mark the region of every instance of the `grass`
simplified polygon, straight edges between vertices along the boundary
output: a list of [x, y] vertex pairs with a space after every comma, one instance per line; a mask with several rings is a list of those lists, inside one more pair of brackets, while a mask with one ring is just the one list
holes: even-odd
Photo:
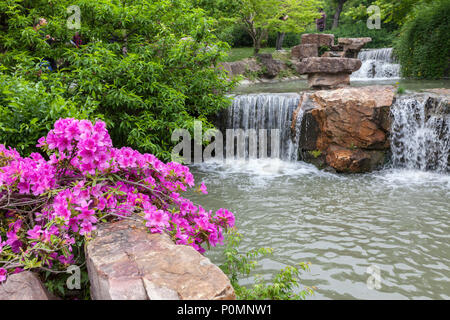
[[[229, 53], [229, 55], [226, 59], [225, 61], [228, 62], [232, 62], [241, 60], [252, 57], [253, 55], [253, 48], [251, 47], [243, 47], [241, 48], [232, 48]], [[260, 53], [272, 53], [272, 54], [276, 51], [273, 47], [271, 48], [262, 48], [260, 49]]]

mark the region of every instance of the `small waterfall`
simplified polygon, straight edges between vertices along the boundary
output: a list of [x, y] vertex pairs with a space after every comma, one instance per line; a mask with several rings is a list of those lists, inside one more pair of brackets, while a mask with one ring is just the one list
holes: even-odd
[[[243, 144], [244, 153], [238, 151], [239, 146], [235, 148], [233, 147], [231, 152], [233, 156], [249, 158], [260, 158], [268, 156], [285, 160], [297, 160], [298, 148], [298, 134], [291, 138], [291, 125], [294, 110], [298, 107], [300, 96], [297, 94], [250, 94], [235, 96], [231, 107], [226, 110], [225, 117], [226, 120], [225, 129], [233, 129], [235, 135], [239, 131], [242, 135], [241, 145]], [[226, 140], [226, 150], [231, 149], [230, 142], [239, 143], [239, 138], [234, 136], [232, 141]], [[302, 112], [298, 112], [297, 119], [302, 116]], [[227, 156], [230, 156], [230, 152], [226, 151]], [[301, 123], [301, 118], [297, 123]], [[298, 124], [296, 130], [298, 132]]]
[[354, 80], [374, 80], [391, 79], [400, 78], [400, 65], [394, 60], [393, 55], [393, 48], [382, 48], [380, 49], [374, 49], [362, 50], [358, 55], [358, 59], [362, 60], [362, 64], [361, 68], [352, 74], [351, 77]]
[[399, 97], [391, 109], [391, 113], [393, 117], [391, 139], [392, 158], [394, 166], [405, 167], [409, 169], [432, 170], [442, 172], [446, 172], [450, 171], [450, 165], [449, 161], [450, 151], [450, 108], [449, 101], [444, 97], [424, 95], [418, 95], [410, 97]]

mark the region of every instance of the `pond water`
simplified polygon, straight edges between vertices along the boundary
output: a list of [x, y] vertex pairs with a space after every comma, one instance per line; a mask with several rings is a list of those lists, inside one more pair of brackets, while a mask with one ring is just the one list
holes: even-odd
[[[450, 174], [401, 169], [388, 169], [368, 174], [341, 175], [320, 171], [311, 165], [301, 162], [290, 162], [277, 159], [253, 159], [249, 160], [230, 160], [226, 162], [211, 162], [190, 166], [197, 182], [204, 181], [208, 187], [209, 195], [191, 195], [192, 200], [208, 208], [228, 208], [236, 214], [237, 227], [244, 236], [240, 249], [244, 252], [251, 249], [262, 247], [274, 247], [274, 254], [261, 260], [256, 272], [268, 280], [281, 268], [301, 262], [312, 262], [311, 271], [301, 275], [304, 285], [317, 287], [316, 295], [308, 299], [450, 299]], [[372, 274], [368, 269], [380, 271], [381, 287], [370, 290], [366, 282]], [[221, 264], [223, 248], [218, 247], [207, 253], [214, 263]], [[251, 279], [241, 279], [242, 284], [250, 283]]]
[[[433, 88], [450, 88], [450, 80], [412, 80], [393, 78], [394, 79], [368, 80], [351, 80], [351, 86], [357, 87], [371, 85], [394, 85], [398, 82], [401, 87], [408, 91], [416, 91]], [[292, 80], [290, 81], [282, 81], [266, 83], [260, 83], [249, 85], [241, 85], [235, 89], [234, 93], [238, 94], [267, 92], [276, 93], [297, 92], [307, 90], [308, 88], [306, 80]]]

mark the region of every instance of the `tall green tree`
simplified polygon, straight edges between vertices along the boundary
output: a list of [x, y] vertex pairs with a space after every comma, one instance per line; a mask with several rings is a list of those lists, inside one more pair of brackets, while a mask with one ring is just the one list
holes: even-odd
[[301, 33], [320, 16], [317, 9], [322, 5], [322, 0], [229, 0], [234, 3], [234, 11], [223, 12], [234, 23], [238, 23], [243, 26], [252, 39], [253, 43], [254, 53], [257, 54], [261, 47], [261, 42], [264, 36], [270, 31], [282, 33], [290, 32]]

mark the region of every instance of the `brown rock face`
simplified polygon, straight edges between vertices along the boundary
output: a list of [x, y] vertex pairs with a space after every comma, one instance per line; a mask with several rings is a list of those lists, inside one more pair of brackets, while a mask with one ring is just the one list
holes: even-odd
[[291, 49], [291, 58], [294, 59], [301, 60], [305, 58], [314, 57], [318, 57], [318, 46], [314, 44], [301, 44], [296, 46]]
[[370, 171], [378, 164], [384, 162], [384, 153], [378, 150], [364, 151], [360, 149], [355, 149], [355, 150], [343, 148], [336, 146], [330, 146], [327, 151], [326, 159], [326, 163], [339, 172], [350, 172], [348, 173], [366, 172]]
[[6, 282], [0, 285], [0, 300], [53, 300], [54, 298], [46, 289], [36, 274], [27, 271], [16, 274], [9, 275]]
[[350, 84], [350, 74], [346, 73], [337, 73], [333, 74], [321, 73], [313, 73], [308, 76], [308, 86], [311, 88], [338, 88], [346, 86]]
[[91, 295], [93, 300], [178, 300], [205, 299], [220, 300], [235, 299], [234, 290], [225, 274], [207, 258], [203, 256], [191, 247], [174, 244], [166, 234], [149, 234], [144, 226], [127, 221], [122, 221], [99, 226], [97, 236], [86, 247], [86, 258], [91, 286]]
[[369, 171], [382, 163], [384, 159], [384, 153], [389, 147], [389, 108], [394, 101], [395, 89], [391, 86], [370, 86], [358, 88], [346, 88], [334, 90], [318, 91], [310, 94], [307, 98], [303, 99], [302, 106], [304, 113], [301, 129], [300, 142], [300, 153], [319, 150], [326, 160], [327, 164], [338, 171], [347, 172], [362, 172]]
[[300, 63], [296, 65], [297, 70], [300, 74], [321, 73], [351, 73], [358, 70], [361, 66], [361, 60], [357, 59], [337, 58], [331, 57], [314, 57], [310, 58], [303, 59]]
[[317, 47], [326, 46], [330, 47], [335, 44], [334, 43], [334, 35], [332, 34], [303, 34], [301, 38], [301, 43], [304, 44], [313, 44], [319, 46]]

